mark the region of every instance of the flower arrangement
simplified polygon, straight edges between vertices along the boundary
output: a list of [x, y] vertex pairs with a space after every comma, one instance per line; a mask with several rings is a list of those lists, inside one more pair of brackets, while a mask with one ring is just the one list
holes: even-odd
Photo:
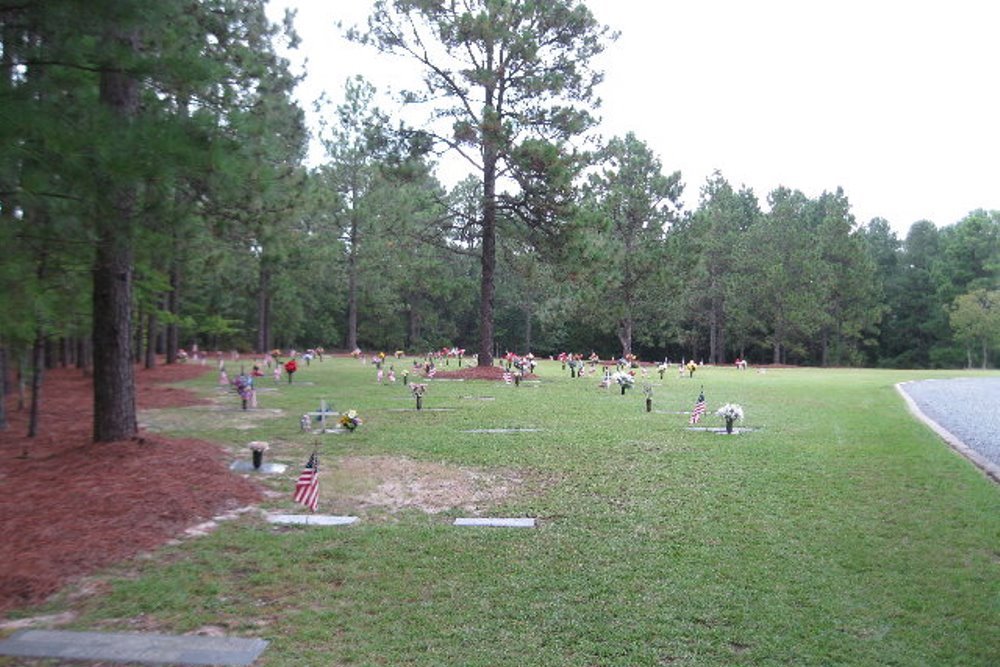
[[354, 431], [358, 426], [362, 425], [363, 422], [355, 410], [350, 410], [339, 418], [339, 423], [341, 427], [349, 431]]
[[621, 388], [621, 394], [624, 395], [627, 389], [633, 387], [635, 382], [635, 378], [632, 372], [627, 372], [617, 371], [611, 375], [611, 379], [617, 383]]
[[261, 467], [263, 460], [263, 455], [269, 448], [269, 444], [264, 441], [253, 441], [248, 444], [248, 448], [251, 450], [253, 467], [255, 470]]
[[717, 410], [716, 414], [724, 418], [725, 420], [726, 433], [732, 434], [733, 422], [740, 419], [743, 419], [744, 415], [741, 405], [728, 403]]
[[633, 374], [619, 371], [612, 374], [612, 378], [616, 383], [625, 388], [630, 388], [634, 386], [635, 378]]
[[642, 388], [643, 395], [648, 399], [651, 399], [653, 395], [653, 388], [651, 384], [647, 383], [643, 383]]
[[422, 398], [426, 391], [427, 385], [422, 383], [414, 383], [409, 386], [411, 391], [416, 400], [416, 410], [422, 410]]
[[728, 403], [724, 405], [716, 411], [716, 414], [724, 419], [733, 421], [741, 419], [744, 417], [743, 409], [740, 405]]
[[242, 373], [232, 380], [232, 383], [236, 391], [244, 401], [250, 400], [253, 389], [253, 378]]

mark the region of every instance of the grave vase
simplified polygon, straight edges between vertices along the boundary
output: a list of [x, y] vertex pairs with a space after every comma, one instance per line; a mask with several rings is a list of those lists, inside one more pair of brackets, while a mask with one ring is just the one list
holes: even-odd
[[651, 412], [652, 400], [652, 399], [647, 397], [646, 400], [646, 412]]
[[728, 434], [732, 434], [733, 432], [733, 419], [729, 418], [725, 418], [726, 433]]
[[263, 454], [263, 450], [252, 450], [252, 461], [254, 469], [259, 469], [262, 464]]
[[416, 409], [421, 411], [422, 407], [422, 396], [417, 395], [419, 396], [416, 396]]
[[621, 387], [621, 395], [623, 396], [625, 395], [626, 387], [627, 386], [623, 385]]

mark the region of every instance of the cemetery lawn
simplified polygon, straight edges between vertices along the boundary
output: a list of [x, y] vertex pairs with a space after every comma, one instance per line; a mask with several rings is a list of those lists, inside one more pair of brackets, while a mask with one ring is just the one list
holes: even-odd
[[[1000, 489], [910, 415], [893, 385], [900, 381], [971, 373], [922, 371], [702, 368], [690, 379], [649, 369], [654, 411], [646, 413], [641, 378], [627, 393], [598, 387], [598, 378], [571, 379], [558, 362], [541, 362], [535, 383], [430, 380], [419, 413], [406, 386], [375, 384], [375, 369], [347, 357], [302, 366], [291, 384], [261, 377], [258, 409], [243, 413], [232, 390], [219, 387], [213, 373], [186, 384], [212, 400], [211, 404], [143, 411], [139, 420], [163, 435], [221, 443], [234, 458], [249, 460], [248, 440], [271, 442], [264, 461], [288, 464], [285, 474], [253, 477], [265, 486], [264, 510], [286, 513], [305, 512], [290, 497], [303, 463], [318, 444], [321, 468], [319, 513], [357, 515], [361, 520], [345, 528], [278, 527], [249, 512], [211, 532], [121, 563], [35, 607], [8, 614], [8, 618], [73, 611], [66, 629], [179, 633], [206, 632], [268, 639], [259, 666], [348, 665], [992, 665], [1000, 652]], [[315, 435], [300, 432], [299, 417], [324, 400], [340, 411], [357, 410], [365, 423], [354, 433]], [[721, 427], [714, 411], [725, 402], [743, 405], [747, 431], [731, 436], [688, 428], [688, 414], [703, 386], [709, 408], [699, 427]], [[535, 529], [454, 527], [451, 521], [464, 516], [536, 517]], [[411, 362], [392, 360], [398, 376]]]

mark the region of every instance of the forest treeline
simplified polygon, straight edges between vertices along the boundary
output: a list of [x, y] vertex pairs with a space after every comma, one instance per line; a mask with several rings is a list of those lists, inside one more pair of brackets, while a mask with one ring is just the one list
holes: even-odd
[[[728, 182], [721, 172], [693, 186], [634, 134], [594, 141], [593, 89], [600, 81], [588, 60], [616, 37], [579, 4], [477, 0], [471, 13], [446, 3], [377, 2], [368, 32], [348, 35], [375, 48], [412, 54], [428, 70], [425, 99], [446, 123], [413, 128], [376, 107], [374, 86], [359, 77], [346, 82], [343, 104], [325, 107], [320, 137], [327, 157], [319, 167], [306, 165], [309, 133], [294, 95], [296, 81], [278, 47], [296, 44], [291, 22], [269, 23], [262, 0], [0, 0], [0, 244], [0, 363], [40, 386], [42, 368], [62, 363], [94, 369], [95, 385], [112, 393], [96, 397], [95, 439], [104, 440], [134, 432], [133, 362], [175, 361], [181, 348], [255, 350], [313, 347], [424, 351], [454, 344], [480, 354], [481, 362], [509, 350], [547, 356], [564, 351], [725, 363], [738, 356], [759, 363], [920, 367], [992, 366], [1000, 343], [1000, 211], [976, 210], [943, 226], [919, 220], [899, 239], [885, 219], [855, 220], [847, 193], [835, 187], [815, 198], [783, 185], [763, 196]], [[469, 161], [470, 177], [449, 189], [434, 176], [442, 149]], [[426, 27], [440, 50], [410, 50], [400, 24]], [[448, 70], [434, 59], [466, 55], [473, 65]], [[686, 187], [700, 188], [695, 210], [680, 205]]]

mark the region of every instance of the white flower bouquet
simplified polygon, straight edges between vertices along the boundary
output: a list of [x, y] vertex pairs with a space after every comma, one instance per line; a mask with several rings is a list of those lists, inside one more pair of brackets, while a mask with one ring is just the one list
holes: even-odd
[[716, 415], [722, 417], [728, 421], [734, 421], [743, 419], [744, 415], [743, 409], [740, 405], [728, 403], [724, 405], [716, 411]]

